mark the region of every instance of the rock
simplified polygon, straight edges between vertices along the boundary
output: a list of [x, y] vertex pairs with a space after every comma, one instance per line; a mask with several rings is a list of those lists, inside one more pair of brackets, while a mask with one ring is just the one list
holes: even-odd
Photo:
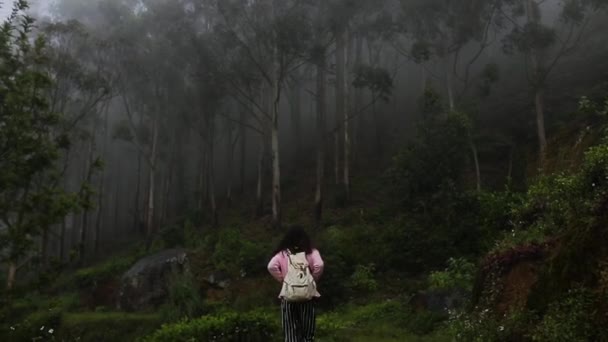
[[221, 289], [226, 289], [230, 285], [230, 281], [229, 276], [227, 273], [220, 271], [215, 271], [217, 272], [212, 272], [206, 279], [207, 283], [213, 287], [215, 287]]
[[154, 308], [163, 303], [168, 295], [168, 278], [175, 272], [182, 273], [188, 269], [188, 252], [183, 249], [170, 249], [141, 259], [137, 262], [122, 276], [120, 289], [118, 299], [118, 308], [127, 311], [137, 311], [150, 308]]

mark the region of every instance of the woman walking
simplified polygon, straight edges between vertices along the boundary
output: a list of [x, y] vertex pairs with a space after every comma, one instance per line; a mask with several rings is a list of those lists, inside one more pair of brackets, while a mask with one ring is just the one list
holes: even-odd
[[299, 226], [293, 226], [284, 236], [268, 265], [268, 270], [273, 277], [283, 285], [279, 297], [281, 301], [282, 324], [286, 342], [310, 342], [314, 340], [316, 322], [315, 307], [315, 301], [320, 295], [316, 288], [316, 283], [323, 273], [324, 263], [318, 250], [313, 247], [311, 240], [303, 228]]

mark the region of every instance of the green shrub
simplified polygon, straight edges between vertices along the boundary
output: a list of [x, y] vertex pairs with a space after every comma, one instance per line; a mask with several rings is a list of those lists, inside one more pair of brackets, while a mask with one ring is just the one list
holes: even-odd
[[9, 321], [5, 321], [0, 326], [0, 340], [7, 341], [20, 341], [43, 340], [52, 340], [56, 333], [62, 322], [62, 315], [60, 310], [56, 309], [47, 309], [34, 312], [16, 321], [13, 319]]
[[447, 290], [462, 289], [468, 291], [472, 291], [476, 269], [476, 265], [463, 258], [450, 258], [448, 261], [448, 267], [443, 271], [432, 272], [429, 276], [429, 288], [435, 290]]
[[140, 256], [138, 255], [132, 255], [130, 256], [116, 257], [97, 265], [90, 267], [81, 269], [76, 272], [70, 282], [74, 282], [80, 289], [96, 286], [100, 282], [117, 277], [129, 269]]
[[192, 320], [187, 320], [177, 323], [163, 325], [158, 331], [140, 341], [145, 342], [156, 342], [209, 341], [224, 341], [228, 342], [237, 341], [265, 342], [275, 340], [280, 334], [280, 328], [278, 320], [272, 318], [267, 314], [259, 312], [254, 312], [246, 314], [225, 313], [215, 316], [206, 316]]
[[161, 318], [157, 315], [141, 314], [131, 314], [111, 312], [96, 312], [92, 313], [83, 313], [65, 314], [63, 318], [62, 324], [57, 334], [58, 340], [69, 341], [96, 342], [99, 341], [134, 341], [140, 336], [144, 336], [151, 333], [161, 324]]
[[595, 295], [588, 290], [584, 289], [576, 289], [568, 292], [568, 294], [560, 300], [550, 304], [547, 312], [540, 323], [533, 332], [532, 337], [532, 341], [547, 342], [575, 342], [594, 341], [598, 340], [597, 332], [606, 327], [594, 325], [597, 304]]
[[266, 266], [269, 248], [268, 243], [262, 243], [246, 240], [238, 230], [234, 229], [227, 229], [221, 231], [217, 237], [213, 251], [212, 260], [216, 268], [227, 271], [234, 276], [249, 275], [256, 275], [266, 271]]
[[167, 302], [160, 308], [161, 316], [164, 321], [176, 321], [183, 318], [192, 318], [200, 316], [203, 312], [204, 308], [204, 304], [199, 289], [192, 276], [189, 272], [184, 273], [173, 274], [169, 280], [168, 291], [169, 294]]
[[375, 272], [375, 266], [373, 263], [366, 265], [356, 265], [354, 273], [350, 277], [350, 284], [349, 284], [351, 291], [357, 293], [364, 292], [362, 293], [376, 291], [378, 287], [374, 272]]
[[483, 309], [471, 313], [465, 312], [451, 312], [448, 324], [448, 329], [454, 341], [471, 342], [484, 342], [493, 341], [500, 342], [523, 341], [527, 340], [526, 333], [535, 322], [535, 317], [528, 312], [516, 312], [502, 316], [496, 315], [491, 309]]

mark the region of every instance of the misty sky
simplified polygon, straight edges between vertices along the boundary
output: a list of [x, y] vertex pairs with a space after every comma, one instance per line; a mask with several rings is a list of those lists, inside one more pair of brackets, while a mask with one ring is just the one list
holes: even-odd
[[[32, 9], [36, 11], [41, 11], [46, 12], [50, 6], [53, 2], [53, 0], [30, 0], [29, 2]], [[0, 18], [4, 19], [10, 13], [12, 8], [13, 0], [0, 0]]]

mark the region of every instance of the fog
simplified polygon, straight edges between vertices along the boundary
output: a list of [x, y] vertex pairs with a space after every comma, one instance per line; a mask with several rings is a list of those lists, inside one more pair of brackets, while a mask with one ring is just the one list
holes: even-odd
[[[293, 8], [276, 2], [269, 12], [266, 1], [58, 0], [32, 2], [31, 14], [37, 18], [36, 33], [46, 37], [51, 58], [48, 71], [53, 81], [51, 105], [70, 124], [71, 149], [60, 159], [67, 166], [62, 184], [66, 190], [77, 192], [85, 182], [95, 189], [92, 208], [71, 215], [53, 230], [63, 232], [67, 246], [77, 246], [83, 230], [89, 230], [86, 245], [101, 243], [106, 249], [144, 237], [149, 239], [195, 212], [199, 229], [218, 226], [236, 205], [248, 216], [271, 216], [274, 224], [280, 226], [282, 202], [302, 201], [318, 222], [330, 196], [349, 198], [351, 182], [362, 177], [380, 177], [398, 152], [418, 135], [420, 125], [433, 116], [461, 112], [471, 121], [471, 182], [488, 189], [501, 189], [509, 178], [525, 183], [525, 170], [532, 166], [527, 155], [546, 152], [547, 139], [561, 119], [553, 114], [558, 107], [576, 109], [578, 97], [586, 94], [606, 73], [606, 13], [595, 6], [566, 8], [562, 1], [541, 1], [531, 10], [522, 2], [474, 2], [417, 1], [293, 2]], [[55, 238], [50, 249], [64, 257], [68, 248]], [[423, 105], [436, 96], [439, 114], [429, 113]], [[98, 157], [105, 166], [96, 170], [90, 166]], [[3, 6], [0, 13], [4, 18], [11, 8]], [[525, 30], [537, 24], [544, 30]], [[539, 127], [539, 116], [547, 122]]]

